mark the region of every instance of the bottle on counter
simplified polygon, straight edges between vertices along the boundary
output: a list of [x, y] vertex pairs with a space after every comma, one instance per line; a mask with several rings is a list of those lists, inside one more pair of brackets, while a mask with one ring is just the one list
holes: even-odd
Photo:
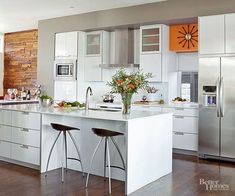
[[26, 96], [26, 100], [30, 100], [30, 94], [31, 96], [30, 91], [31, 90], [28, 90]]
[[24, 100], [26, 100], [27, 96], [27, 92], [23, 86], [22, 88], [21, 95], [21, 99]]

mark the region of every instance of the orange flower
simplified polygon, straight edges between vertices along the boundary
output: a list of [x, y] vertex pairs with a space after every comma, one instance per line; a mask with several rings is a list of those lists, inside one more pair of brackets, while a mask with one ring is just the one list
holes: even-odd
[[128, 87], [131, 89], [135, 89], [137, 87], [133, 84], [131, 83], [127, 85], [129, 86]]
[[121, 85], [123, 81], [120, 79], [118, 80], [117, 81], [118, 85]]

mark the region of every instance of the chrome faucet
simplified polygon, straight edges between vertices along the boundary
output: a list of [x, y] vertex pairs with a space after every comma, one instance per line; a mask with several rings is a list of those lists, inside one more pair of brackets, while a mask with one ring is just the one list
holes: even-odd
[[91, 87], [88, 87], [86, 91], [86, 95], [85, 106], [85, 110], [88, 111], [89, 107], [88, 94], [90, 90], [90, 96], [92, 96], [93, 95]]

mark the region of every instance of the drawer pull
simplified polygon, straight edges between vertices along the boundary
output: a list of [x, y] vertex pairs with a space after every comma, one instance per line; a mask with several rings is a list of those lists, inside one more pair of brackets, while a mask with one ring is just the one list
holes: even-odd
[[22, 145], [19, 147], [26, 149], [30, 148], [29, 147], [28, 145]]
[[180, 132], [175, 132], [175, 135], [184, 135], [184, 133]]
[[27, 115], [29, 115], [29, 112], [22, 112], [22, 114]]
[[175, 110], [182, 111], [185, 109], [183, 108], [175, 108]]
[[22, 128], [21, 131], [25, 132], [29, 132], [29, 129], [25, 128]]
[[174, 116], [175, 118], [184, 119], [184, 116]]

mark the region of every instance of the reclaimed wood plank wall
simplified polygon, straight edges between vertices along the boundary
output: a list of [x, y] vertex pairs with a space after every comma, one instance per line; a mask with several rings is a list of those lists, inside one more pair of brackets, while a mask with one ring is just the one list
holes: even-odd
[[5, 43], [4, 54], [4, 80], [3, 82], [4, 94], [6, 93], [8, 88], [16, 88], [20, 91], [23, 86], [27, 89], [31, 89], [36, 84], [37, 74], [37, 60], [38, 38], [38, 31], [34, 29], [34, 30], [25, 31], [5, 34], [4, 45]]

